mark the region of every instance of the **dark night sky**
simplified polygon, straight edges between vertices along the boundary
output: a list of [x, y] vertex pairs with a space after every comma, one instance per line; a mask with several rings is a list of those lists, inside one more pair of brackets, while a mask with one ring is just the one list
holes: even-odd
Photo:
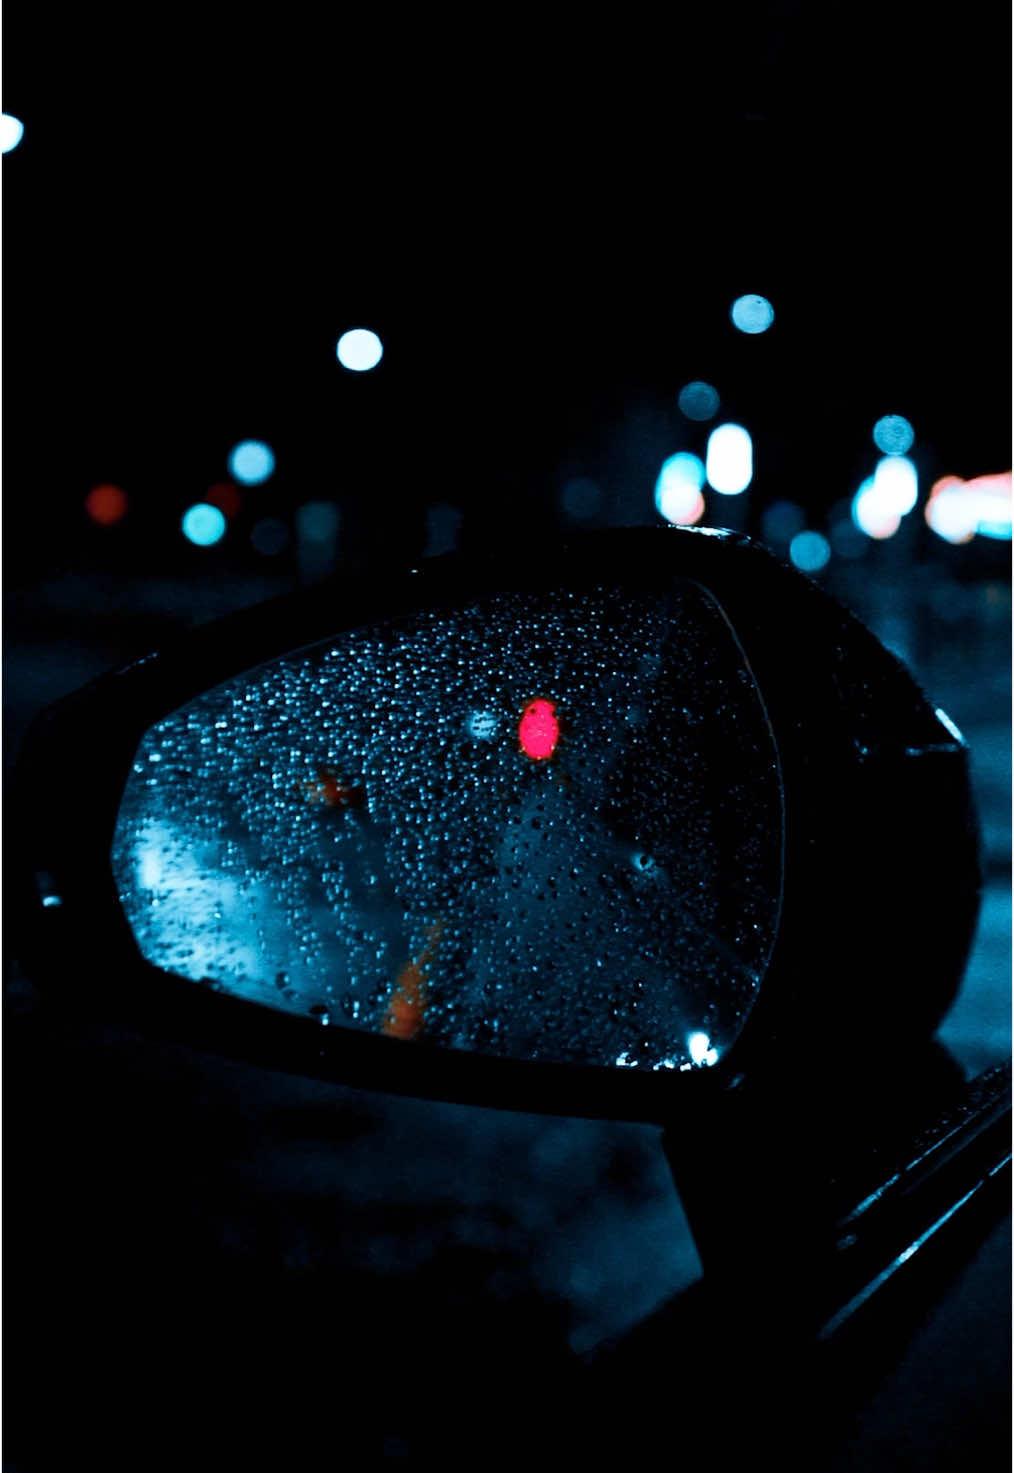
[[[649, 28], [551, 38], [511, 15], [478, 30], [353, 24], [343, 15], [333, 37], [297, 22], [274, 31], [183, 18], [160, 32], [103, 16], [64, 22], [39, 9], [8, 16], [7, 108], [27, 120], [26, 141], [5, 161], [8, 535], [14, 575], [90, 555], [80, 498], [97, 479], [144, 489], [148, 557], [164, 559], [179, 509], [222, 475], [224, 452], [242, 434], [262, 435], [279, 449], [276, 506], [311, 493], [337, 497], [353, 521], [380, 488], [397, 498], [408, 551], [421, 504], [440, 498], [483, 510], [506, 491], [527, 526], [538, 523], [566, 470], [603, 475], [604, 449], [631, 404], [669, 406], [679, 383], [696, 376], [719, 378], [727, 407], [756, 428], [771, 492], [785, 487], [820, 510], [855, 488], [873, 419], [890, 407], [910, 415], [933, 454], [933, 473], [1002, 469], [1008, 455], [1006, 80], [1003, 37], [985, 13], [788, 4], [666, 13]], [[387, 345], [383, 369], [362, 383], [336, 368], [333, 342], [346, 325], [373, 325]], [[756, 289], [776, 302], [776, 329], [745, 341], [727, 321], [731, 298]]]

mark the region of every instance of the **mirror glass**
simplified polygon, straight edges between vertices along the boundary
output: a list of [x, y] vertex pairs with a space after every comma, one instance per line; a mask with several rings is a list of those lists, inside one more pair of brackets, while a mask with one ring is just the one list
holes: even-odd
[[657, 1069], [708, 1067], [733, 1042], [758, 992], [776, 935], [782, 875], [782, 794], [776, 750], [763, 703], [737, 639], [714, 597], [695, 583], [678, 580], [659, 590], [493, 594], [451, 611], [430, 611], [345, 633], [243, 673], [183, 706], [144, 734], [122, 798], [111, 858], [122, 905], [143, 956], [160, 968], [277, 1009], [406, 1041], [526, 1059]]

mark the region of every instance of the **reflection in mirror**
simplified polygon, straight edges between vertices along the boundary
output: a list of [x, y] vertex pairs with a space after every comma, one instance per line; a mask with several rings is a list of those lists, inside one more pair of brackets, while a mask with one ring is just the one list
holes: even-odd
[[693, 582], [676, 580], [663, 593], [501, 594], [450, 612], [427, 612], [346, 633], [261, 666], [203, 694], [149, 730], [139, 746], [118, 815], [111, 859], [121, 902], [143, 956], [160, 968], [269, 1006], [396, 1038], [517, 1058], [658, 1069], [706, 1068], [735, 1040], [758, 991], [775, 939], [781, 894], [782, 814], [778, 758], [760, 695], [731, 627], [713, 598]]

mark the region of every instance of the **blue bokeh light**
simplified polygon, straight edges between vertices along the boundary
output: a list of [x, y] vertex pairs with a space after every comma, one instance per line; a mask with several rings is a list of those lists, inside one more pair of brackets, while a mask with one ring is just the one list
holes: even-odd
[[245, 440], [235, 445], [228, 457], [229, 470], [234, 479], [245, 485], [257, 485], [263, 483], [273, 474], [275, 467], [275, 456], [269, 445], [259, 440]]
[[203, 502], [192, 505], [184, 514], [181, 525], [184, 536], [196, 546], [204, 547], [216, 544], [224, 537], [227, 525], [226, 519], [220, 509], [208, 503]]
[[352, 372], [363, 372], [370, 371], [378, 365], [383, 355], [383, 345], [379, 336], [371, 330], [364, 328], [355, 328], [347, 331], [339, 338], [336, 349], [337, 358], [343, 367]]
[[808, 574], [815, 573], [826, 567], [830, 559], [831, 549], [828, 540], [819, 532], [806, 530], [796, 534], [791, 541], [789, 549], [790, 559], [795, 567]]
[[751, 294], [739, 297], [732, 305], [730, 315], [734, 326], [740, 331], [749, 335], [756, 335], [767, 331], [773, 324], [775, 315], [773, 307], [767, 299], [759, 295]]
[[705, 509], [702, 493], [705, 477], [705, 467], [699, 457], [689, 452], [679, 452], [664, 460], [655, 485], [655, 502], [657, 510], [670, 523], [678, 525], [690, 525], [699, 520]]
[[764, 540], [778, 546], [788, 544], [795, 535], [804, 529], [806, 518], [804, 511], [799, 505], [787, 500], [778, 500], [765, 509], [762, 516], [761, 527]]
[[317, 543], [330, 543], [337, 535], [340, 524], [340, 510], [334, 502], [323, 501], [307, 502], [298, 509], [296, 518], [298, 531], [300, 538]]
[[713, 418], [718, 411], [720, 404], [719, 394], [714, 387], [704, 381], [692, 381], [681, 389], [678, 398], [678, 407], [685, 417], [694, 421], [703, 422]]
[[901, 415], [891, 414], [882, 417], [876, 422], [872, 434], [875, 445], [887, 456], [896, 456], [905, 455], [911, 448], [915, 440], [914, 430], [910, 422]]
[[0, 117], [0, 152], [5, 154], [16, 148], [21, 141], [24, 134], [24, 124], [15, 116], [4, 113]]
[[737, 495], [746, 490], [752, 480], [753, 470], [752, 440], [748, 431], [740, 424], [726, 423], [713, 430], [708, 441], [706, 457], [706, 472], [708, 482], [714, 490], [724, 495]]

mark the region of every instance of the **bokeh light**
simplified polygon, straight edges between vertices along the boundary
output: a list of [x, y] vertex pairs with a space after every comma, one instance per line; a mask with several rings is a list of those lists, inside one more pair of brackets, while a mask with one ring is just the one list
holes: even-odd
[[879, 461], [873, 475], [873, 493], [882, 503], [885, 508], [904, 517], [915, 507], [918, 497], [918, 479], [916, 467], [912, 461], [903, 455], [888, 455]]
[[720, 399], [717, 391], [714, 387], [703, 381], [692, 381], [681, 389], [678, 398], [678, 407], [685, 417], [693, 421], [704, 422], [714, 417], [720, 407]]
[[24, 132], [24, 124], [15, 116], [4, 113], [0, 117], [0, 152], [5, 154], [16, 148], [23, 138]]
[[945, 476], [933, 484], [925, 510], [925, 519], [930, 528], [944, 540], [956, 545], [969, 542], [978, 534], [993, 539], [1008, 540], [1011, 536], [1012, 481], [1011, 472], [982, 476], [966, 481], [954, 476]]
[[85, 510], [90, 519], [99, 526], [105, 527], [114, 525], [123, 519], [128, 509], [128, 497], [120, 487], [110, 484], [102, 484], [91, 489], [85, 499]]
[[480, 709], [470, 712], [466, 725], [468, 733], [474, 740], [491, 740], [495, 735], [499, 727], [499, 719], [496, 713], [487, 709]]
[[526, 706], [519, 723], [518, 736], [521, 749], [532, 761], [548, 760], [553, 754], [559, 741], [560, 727], [554, 702], [541, 697], [533, 700]]
[[209, 504], [218, 508], [228, 520], [232, 520], [239, 512], [242, 504], [242, 497], [238, 488], [232, 482], [220, 482], [210, 487], [206, 494], [205, 499]]
[[201, 502], [193, 505], [186, 511], [182, 519], [182, 530], [185, 537], [196, 546], [205, 547], [218, 543], [225, 534], [227, 525], [225, 517], [220, 509], [207, 502]]
[[234, 479], [244, 485], [258, 485], [270, 478], [275, 468], [275, 456], [269, 445], [259, 440], [244, 440], [233, 447], [228, 459], [228, 468]]
[[886, 540], [896, 534], [901, 524], [901, 513], [894, 509], [889, 501], [877, 493], [874, 477], [870, 476], [862, 482], [852, 502], [852, 516], [856, 526], [867, 536], [875, 540]]
[[705, 505], [702, 489], [705, 477], [705, 467], [699, 457], [688, 452], [679, 452], [664, 460], [655, 487], [655, 505], [660, 514], [673, 525], [693, 525], [704, 515]]
[[790, 560], [796, 568], [808, 574], [816, 573], [826, 567], [830, 559], [831, 549], [829, 542], [820, 532], [805, 530], [798, 533], [792, 538], [789, 549]]
[[762, 536], [766, 542], [776, 545], [787, 545], [795, 535], [804, 529], [806, 519], [804, 511], [799, 505], [787, 500], [779, 500], [767, 507], [763, 513], [761, 521]]
[[338, 360], [346, 370], [359, 373], [371, 370], [379, 364], [383, 355], [383, 347], [380, 337], [374, 332], [363, 327], [349, 330], [342, 334], [337, 343], [336, 352]]
[[263, 556], [272, 557], [284, 552], [290, 541], [290, 532], [285, 522], [274, 516], [260, 519], [253, 527], [250, 534], [250, 541], [256, 552]]
[[911, 449], [915, 439], [914, 429], [907, 419], [900, 415], [892, 414], [881, 417], [876, 423], [873, 429], [873, 440], [878, 449], [888, 456], [904, 455]]
[[727, 423], [717, 427], [709, 436], [706, 455], [706, 473], [708, 482], [714, 490], [724, 495], [736, 495], [746, 490], [752, 478], [753, 470], [752, 441], [748, 431], [738, 424]]
[[733, 323], [738, 330], [749, 335], [757, 335], [769, 329], [773, 323], [775, 315], [771, 303], [763, 296], [752, 294], [739, 297], [732, 305], [730, 315]]
[[322, 501], [308, 502], [299, 508], [296, 515], [298, 534], [301, 539], [316, 543], [329, 543], [336, 537], [340, 524], [340, 514], [338, 506], [334, 502]]
[[596, 482], [586, 476], [569, 479], [563, 486], [560, 495], [562, 507], [566, 515], [576, 521], [587, 521], [593, 519], [600, 511], [603, 499], [602, 490]]

